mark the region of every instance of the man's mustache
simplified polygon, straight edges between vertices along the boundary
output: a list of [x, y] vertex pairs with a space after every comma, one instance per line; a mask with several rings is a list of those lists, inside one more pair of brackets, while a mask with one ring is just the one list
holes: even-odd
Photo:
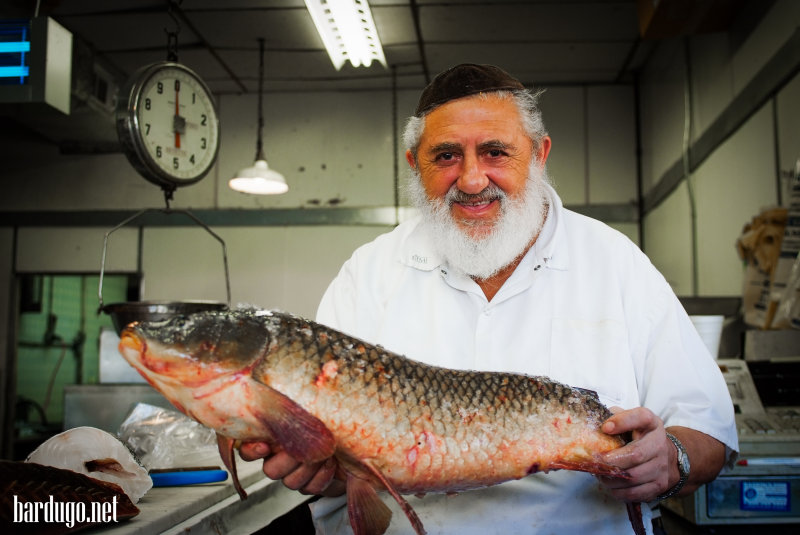
[[455, 203], [462, 204], [472, 204], [486, 202], [490, 202], [496, 200], [505, 200], [507, 194], [495, 184], [491, 183], [481, 191], [473, 194], [467, 193], [461, 190], [454, 183], [451, 187], [444, 199], [448, 206], [450, 206]]

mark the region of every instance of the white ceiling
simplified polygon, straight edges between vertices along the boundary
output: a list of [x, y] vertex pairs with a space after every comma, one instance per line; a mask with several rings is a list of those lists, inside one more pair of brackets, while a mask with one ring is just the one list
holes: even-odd
[[[257, 92], [258, 77], [258, 38], [265, 38], [265, 91], [355, 91], [398, 88], [418, 90], [440, 71], [461, 62], [494, 63], [509, 71], [528, 86], [629, 83], [658, 41], [640, 39], [636, 0], [369, 0], [389, 68], [375, 63], [369, 68], [354, 68], [348, 63], [339, 71], [334, 70], [302, 0], [62, 0], [1, 0], [0, 17], [30, 17], [37, 13], [51, 17], [74, 34], [76, 54], [104, 68], [120, 86], [139, 66], [167, 59], [167, 32], [177, 30], [178, 60], [196, 71], [217, 95]], [[660, 18], [671, 34], [692, 33], [709, 29], [726, 29], [735, 19], [752, 18], [753, 6], [762, 13], [773, 0], [660, 0]], [[81, 137], [46, 123], [33, 129]]]
[[[168, 0], [43, 0], [38, 14], [51, 16], [126, 76], [139, 66], [166, 59], [167, 31], [178, 29], [178, 60], [197, 71], [217, 94], [251, 92], [257, 89], [258, 57], [258, 38], [265, 38], [265, 90], [359, 90], [392, 87], [392, 70], [396, 69], [398, 88], [421, 88], [432, 75], [460, 62], [497, 63], [526, 83], [540, 85], [568, 83], [611, 83], [624, 80], [642, 59], [635, 0], [369, 0], [389, 68], [374, 63], [370, 68], [354, 68], [348, 63], [337, 73], [329, 59], [302, 0], [173, 0], [176, 24], [168, 13]], [[32, 15], [36, 4], [33, 0], [11, 0], [17, 15]]]

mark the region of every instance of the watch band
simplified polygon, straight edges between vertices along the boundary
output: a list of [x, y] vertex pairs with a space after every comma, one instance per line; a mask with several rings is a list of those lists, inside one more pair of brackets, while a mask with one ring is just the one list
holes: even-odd
[[682, 443], [673, 435], [668, 432], [665, 434], [675, 446], [677, 450], [677, 462], [680, 475], [680, 479], [673, 487], [657, 497], [656, 500], [664, 500], [676, 494], [681, 490], [688, 479], [689, 475], [689, 462], [687, 453]]

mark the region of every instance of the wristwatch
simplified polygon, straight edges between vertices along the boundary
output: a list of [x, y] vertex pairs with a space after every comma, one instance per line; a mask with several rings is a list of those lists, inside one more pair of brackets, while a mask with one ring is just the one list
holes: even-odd
[[682, 443], [673, 435], [667, 432], [666, 435], [676, 447], [677, 451], [677, 461], [680, 478], [677, 484], [663, 494], [660, 495], [655, 499], [660, 500], [664, 500], [678, 493], [683, 487], [689, 476], [690, 470], [690, 463], [688, 455]]

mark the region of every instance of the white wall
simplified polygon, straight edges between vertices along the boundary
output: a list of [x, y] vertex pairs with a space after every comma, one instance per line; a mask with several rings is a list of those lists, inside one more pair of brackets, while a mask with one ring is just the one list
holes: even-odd
[[[222, 135], [218, 165], [199, 183], [176, 191], [172, 207], [195, 209], [311, 209], [329, 206], [331, 198], [344, 208], [392, 206], [394, 202], [394, 184], [391, 92], [368, 91], [356, 93], [266, 94], [264, 144], [268, 163], [286, 175], [291, 190], [286, 195], [261, 197], [241, 194], [227, 189], [227, 180], [238, 168], [253, 163], [256, 137], [256, 95], [225, 95], [219, 99]], [[633, 92], [630, 86], [552, 88], [542, 97], [542, 107], [554, 141], [549, 166], [566, 204], [627, 203], [635, 196], [635, 175], [633, 110], [625, 107]], [[357, 246], [388, 230], [391, 226], [321, 226], [219, 227], [214, 229], [227, 243], [233, 301], [283, 309], [312, 317], [322, 293], [343, 262]], [[122, 155], [60, 155], [55, 147], [33, 137], [9, 137], [0, 146], [1, 156], [16, 155], [14, 168], [9, 172], [7, 193], [0, 200], [0, 211], [62, 211], [127, 210], [165, 206], [160, 189], [137, 175]], [[145, 228], [142, 235], [143, 299], [225, 299], [220, 245], [188, 220], [185, 227]], [[21, 227], [15, 268], [27, 272], [98, 272], [105, 228], [67, 227]], [[126, 227], [110, 236], [107, 271], [136, 271], [138, 232]], [[406, 117], [413, 111], [419, 91], [406, 91], [398, 93], [398, 137]], [[406, 164], [400, 140], [397, 156], [401, 188], [406, 178]], [[621, 223], [617, 227], [637, 240], [636, 224]]]
[[[680, 295], [693, 295], [693, 262], [697, 262], [697, 295], [741, 296], [742, 265], [735, 252], [735, 242], [745, 224], [765, 207], [779, 203], [778, 176], [781, 169], [791, 169], [800, 155], [800, 82], [796, 77], [733, 132], [691, 175], [697, 216], [697, 259], [692, 255], [691, 197], [685, 181], [646, 216], [643, 223], [645, 251]], [[757, 75], [759, 71], [795, 33], [800, 23], [800, 3], [784, 0], [776, 3], [757, 28], [742, 43], [734, 43], [726, 33], [688, 38], [691, 73], [691, 125], [688, 143], [696, 141]], [[687, 106], [685, 51], [683, 37], [660, 43], [647, 65], [641, 81], [642, 108], [643, 184], [645, 194], [658, 183], [670, 167], [681, 162]]]

